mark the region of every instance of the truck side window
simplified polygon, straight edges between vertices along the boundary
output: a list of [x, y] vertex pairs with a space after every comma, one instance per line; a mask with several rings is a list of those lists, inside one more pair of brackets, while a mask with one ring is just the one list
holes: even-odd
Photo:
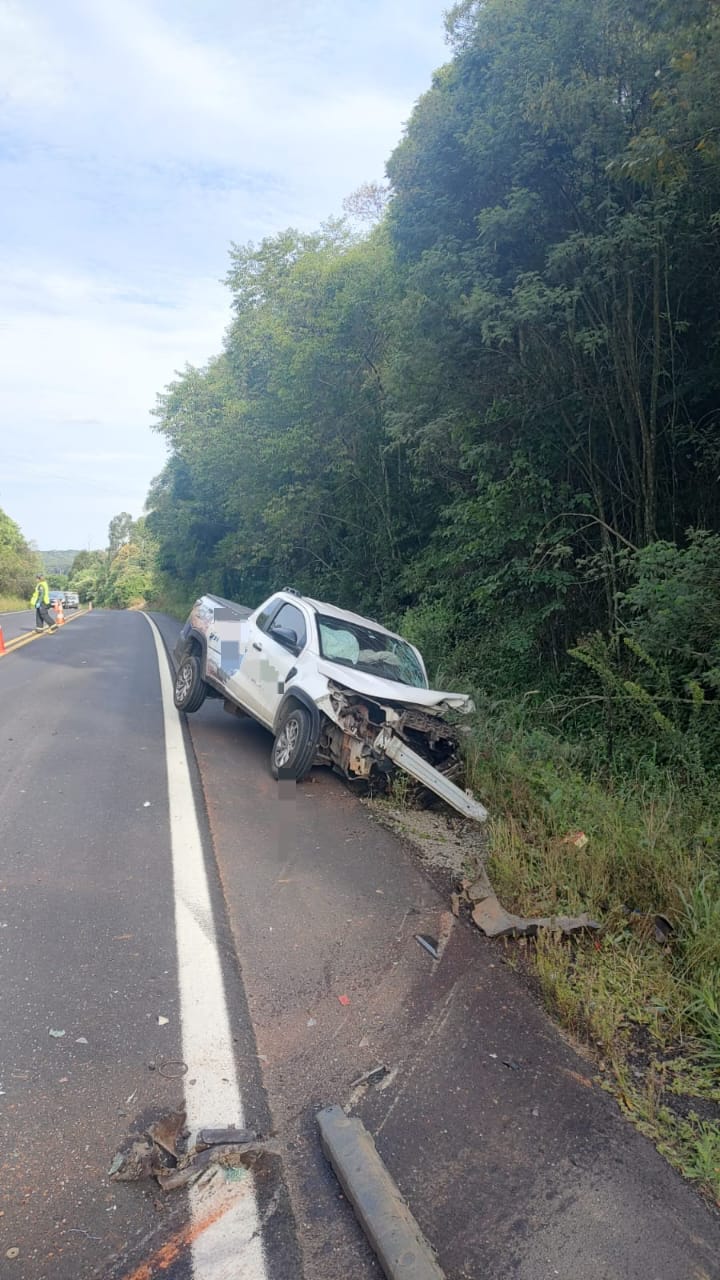
[[268, 635], [275, 638], [281, 643], [287, 645], [289, 640], [289, 633], [293, 633], [296, 637], [296, 646], [298, 650], [304, 648], [307, 638], [306, 625], [304, 616], [300, 609], [290, 603], [284, 603], [273, 619], [268, 631]]
[[281, 602], [278, 598], [271, 598], [265, 606], [262, 612], [258, 616], [256, 620], [256, 625], [262, 630], [268, 632], [268, 623], [277, 610], [278, 606]]

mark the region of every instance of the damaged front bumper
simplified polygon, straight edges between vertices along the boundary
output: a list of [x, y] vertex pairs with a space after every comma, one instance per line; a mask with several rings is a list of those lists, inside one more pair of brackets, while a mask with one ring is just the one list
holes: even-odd
[[459, 733], [439, 714], [422, 708], [387, 705], [332, 685], [327, 695], [318, 701], [318, 707], [324, 715], [324, 729], [319, 747], [319, 759], [333, 767], [347, 777], [370, 780], [374, 774], [400, 769], [465, 817], [481, 823], [488, 819], [488, 811], [470, 792], [461, 789], [451, 778], [462, 769], [455, 750]]
[[384, 728], [376, 739], [374, 745], [375, 750], [384, 754], [397, 766], [422, 785], [432, 791], [464, 816], [479, 822], [486, 822], [489, 813], [482, 804], [474, 798], [469, 791], [463, 791], [445, 775], [399, 739], [390, 728]]

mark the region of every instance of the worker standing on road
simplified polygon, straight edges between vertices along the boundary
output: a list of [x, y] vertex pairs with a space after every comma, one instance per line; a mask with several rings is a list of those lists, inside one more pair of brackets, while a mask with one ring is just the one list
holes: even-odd
[[34, 607], [36, 611], [36, 631], [42, 632], [46, 623], [51, 632], [56, 630], [56, 625], [49, 609], [50, 601], [48, 584], [43, 574], [38, 574], [36, 587], [31, 600], [31, 608]]

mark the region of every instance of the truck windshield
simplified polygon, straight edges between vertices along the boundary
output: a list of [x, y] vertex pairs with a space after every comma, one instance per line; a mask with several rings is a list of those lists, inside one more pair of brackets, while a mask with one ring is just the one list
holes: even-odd
[[421, 666], [411, 646], [405, 641], [351, 622], [318, 614], [318, 626], [321, 655], [328, 660], [373, 675], [417, 688], [427, 688], [427, 681]]

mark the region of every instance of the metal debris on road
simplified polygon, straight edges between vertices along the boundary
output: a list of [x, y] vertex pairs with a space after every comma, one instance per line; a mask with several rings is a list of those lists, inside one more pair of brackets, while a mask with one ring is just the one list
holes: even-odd
[[240, 1129], [233, 1125], [225, 1128], [210, 1128], [202, 1129], [198, 1132], [196, 1146], [198, 1150], [205, 1147], [227, 1144], [243, 1144], [257, 1142], [259, 1138], [258, 1132], [246, 1128]]
[[[181, 1139], [186, 1136], [184, 1111], [178, 1110], [161, 1116], [151, 1124], [142, 1136], [136, 1137], [117, 1152], [108, 1171], [108, 1177], [113, 1181], [137, 1181], [153, 1178], [165, 1192], [190, 1185], [207, 1172], [222, 1168], [229, 1179], [234, 1176], [227, 1171], [247, 1168], [261, 1155], [280, 1155], [280, 1149], [276, 1142], [262, 1138], [253, 1131], [235, 1129], [233, 1125], [225, 1129], [201, 1130], [194, 1146], [186, 1151], [179, 1150]], [[202, 1141], [212, 1134], [218, 1140]]]
[[360, 1086], [365, 1085], [369, 1086], [378, 1083], [381, 1079], [388, 1074], [389, 1069], [386, 1065], [382, 1064], [363, 1074], [351, 1083], [350, 1088], [354, 1089]]
[[421, 947], [431, 955], [433, 959], [438, 960], [440, 957], [437, 941], [428, 935], [418, 934], [414, 937]]
[[331, 1106], [317, 1113], [322, 1148], [374, 1251], [386, 1276], [393, 1280], [444, 1280], [444, 1274], [431, 1247], [423, 1235], [400, 1191], [380, 1157], [372, 1137], [358, 1118], [349, 1118], [339, 1106]]

